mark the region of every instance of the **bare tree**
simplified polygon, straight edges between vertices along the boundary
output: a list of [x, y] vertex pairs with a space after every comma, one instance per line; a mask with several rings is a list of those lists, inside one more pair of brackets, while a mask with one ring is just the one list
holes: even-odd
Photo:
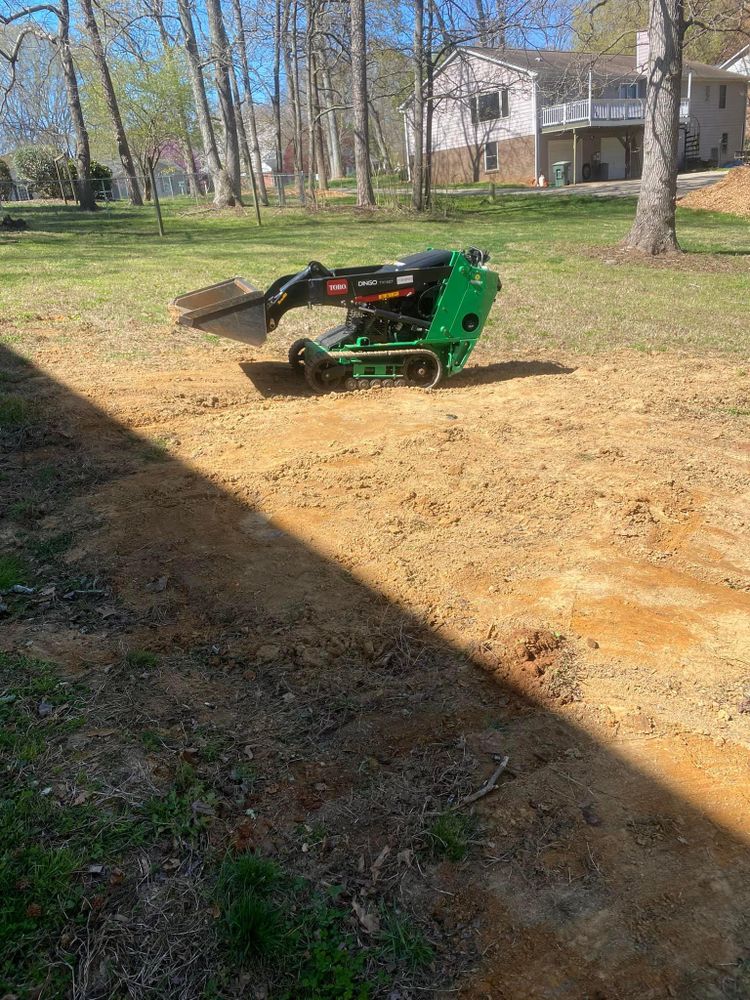
[[354, 117], [354, 146], [357, 187], [357, 205], [361, 207], [371, 207], [375, 205], [373, 189], [369, 142], [368, 90], [367, 83], [367, 54], [364, 0], [351, 0], [350, 7], [351, 15], [352, 94]]
[[274, 39], [272, 103], [273, 107], [275, 138], [275, 145], [278, 201], [281, 206], [285, 206], [285, 196], [282, 176], [283, 172], [283, 157], [281, 111], [281, 63], [283, 20], [282, 13], [284, 0], [276, 0], [274, 12]]
[[[90, 176], [91, 162], [89, 135], [85, 123], [81, 103], [77, 77], [70, 44], [70, 12], [68, 0], [60, 0], [57, 5], [44, 3], [34, 6], [21, 8], [6, 15], [0, 15], [0, 24], [9, 25], [24, 21], [10, 51], [0, 50], [0, 55], [11, 69], [8, 88], [13, 87], [16, 65], [25, 37], [35, 35], [51, 43], [59, 56], [69, 111], [75, 137], [77, 172], [76, 190], [79, 208], [86, 211], [94, 211], [96, 207], [95, 195]], [[34, 19], [37, 14], [54, 16], [57, 21], [57, 33], [52, 33]]]
[[300, 87], [298, 33], [298, 0], [284, 0], [284, 21], [283, 34], [287, 40], [284, 49], [286, 80], [293, 117], [293, 138], [294, 170], [296, 174], [298, 193], [301, 204], [305, 204], [302, 111], [302, 102]]
[[129, 145], [101, 37], [94, 13], [92, 0], [80, 0], [84, 21], [94, 60], [100, 77], [104, 98], [111, 121], [118, 152], [125, 174], [129, 197], [132, 205], [141, 206], [143, 202]]
[[644, 130], [644, 154], [641, 184], [635, 221], [625, 241], [626, 245], [654, 255], [679, 249], [675, 225], [676, 188], [678, 166], [679, 113], [682, 73], [682, 48], [685, 29], [684, 0], [651, 0], [649, 19], [649, 55]]
[[[166, 60], [175, 82], [175, 88], [177, 92], [178, 71], [173, 48], [173, 40], [166, 28], [163, 7], [163, 0], [148, 0], [147, 5], [149, 14], [153, 19], [157, 27], [162, 48], [162, 57]], [[191, 193], [197, 191], [196, 179], [193, 174], [195, 167], [195, 159], [188, 117], [189, 102], [179, 100], [178, 110], [181, 134], [180, 141], [186, 166], [188, 189]]]
[[214, 206], [219, 207], [232, 207], [235, 203], [235, 197], [230, 179], [220, 159], [211, 117], [192, 16], [188, 0], [177, 0], [180, 21], [182, 29], [191, 86], [207, 164], [214, 186]]
[[231, 55], [222, 13], [220, 0], [205, 0], [211, 47], [211, 56], [214, 66], [214, 79], [219, 101], [224, 132], [224, 141], [225, 167], [235, 201], [241, 202], [241, 176], [239, 142], [229, 69], [231, 65]]
[[321, 81], [320, 96], [323, 107], [330, 172], [331, 178], [338, 178], [343, 176], [340, 134], [337, 113], [334, 107], [336, 101], [330, 72], [322, 46], [318, 46], [317, 62], [320, 68]]
[[412, 206], [418, 212], [424, 208], [424, 140], [425, 116], [424, 31], [424, 0], [414, 0], [413, 68], [414, 78], [412, 116]]
[[238, 122], [246, 120], [249, 133], [249, 143], [260, 200], [263, 205], [268, 206], [268, 198], [263, 173], [263, 166], [258, 137], [255, 108], [250, 77], [246, 35], [240, 0], [232, 0], [236, 36], [235, 43], [240, 59], [241, 80], [244, 91], [244, 116], [240, 104], [238, 108]]

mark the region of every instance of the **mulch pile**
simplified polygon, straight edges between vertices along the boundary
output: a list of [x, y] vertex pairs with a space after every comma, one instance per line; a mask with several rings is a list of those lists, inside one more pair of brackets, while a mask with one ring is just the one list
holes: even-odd
[[691, 192], [679, 201], [679, 206], [694, 209], [723, 212], [750, 218], [750, 167], [741, 166], [730, 170], [723, 179], [710, 186]]

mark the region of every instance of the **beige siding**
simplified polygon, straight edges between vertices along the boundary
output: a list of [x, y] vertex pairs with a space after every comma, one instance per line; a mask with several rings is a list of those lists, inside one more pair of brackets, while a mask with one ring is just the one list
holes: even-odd
[[[483, 146], [486, 142], [513, 139], [534, 134], [532, 83], [528, 75], [473, 56], [457, 56], [436, 80], [436, 98], [434, 107], [433, 148], [437, 151], [470, 146]], [[508, 117], [491, 122], [472, 123], [469, 96], [501, 87], [508, 87]]]
[[728, 133], [728, 149], [724, 160], [731, 160], [741, 147], [746, 109], [746, 86], [744, 81], [727, 82], [727, 100], [725, 109], [719, 109], [720, 80], [699, 80], [694, 77], [692, 81], [692, 90], [690, 106], [690, 115], [696, 119], [700, 126], [700, 156], [707, 161], [711, 156], [712, 149], [720, 147], [722, 133]]

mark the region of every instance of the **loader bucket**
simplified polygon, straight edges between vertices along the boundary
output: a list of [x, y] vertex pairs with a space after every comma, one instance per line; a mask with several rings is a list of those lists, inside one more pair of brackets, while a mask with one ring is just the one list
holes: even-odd
[[266, 341], [267, 330], [264, 292], [259, 290], [240, 277], [235, 278], [196, 290], [177, 297], [170, 303], [170, 312], [180, 324], [256, 346], [262, 345]]

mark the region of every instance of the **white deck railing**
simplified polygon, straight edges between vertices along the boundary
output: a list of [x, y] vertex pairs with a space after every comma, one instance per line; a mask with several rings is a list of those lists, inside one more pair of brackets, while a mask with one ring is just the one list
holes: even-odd
[[[579, 123], [594, 125], [604, 125], [623, 122], [642, 122], [645, 114], [645, 99], [582, 99], [540, 109], [540, 123], [543, 128], [549, 127], [573, 125]], [[689, 101], [683, 98], [680, 103], [680, 119], [689, 117]]]

